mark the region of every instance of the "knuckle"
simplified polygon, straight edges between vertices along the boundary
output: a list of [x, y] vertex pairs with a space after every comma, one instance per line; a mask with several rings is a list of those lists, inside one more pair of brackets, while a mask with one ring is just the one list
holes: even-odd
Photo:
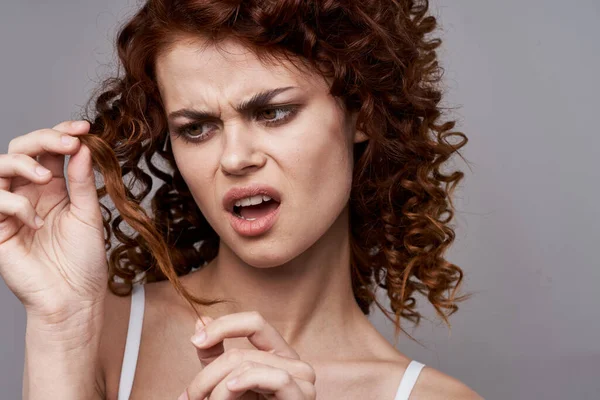
[[49, 135], [53, 135], [57, 133], [56, 131], [50, 128], [44, 128], [36, 130], [35, 130], [26, 135], [26, 136], [37, 137], [35, 138], [43, 137]]
[[250, 313], [250, 317], [252, 321], [252, 322], [257, 329], [263, 328], [265, 326], [266, 322], [265, 318], [257, 311], [251, 311]]
[[282, 370], [279, 378], [282, 385], [283, 386], [288, 386], [293, 384], [294, 382], [294, 380], [290, 373], [288, 371]]
[[61, 133], [51, 128], [43, 128], [33, 132], [39, 135], [56, 135], [57, 137]]
[[254, 368], [256, 365], [256, 363], [250, 360], [245, 360], [240, 364], [240, 368], [243, 372], [244, 371]]
[[24, 211], [28, 211], [32, 206], [31, 202], [25, 197], [21, 196], [18, 196], [15, 200], [17, 207], [18, 210]]
[[41, 145], [44, 144], [48, 144], [55, 143], [56, 140], [60, 139], [62, 133], [50, 128], [45, 128], [32, 132], [32, 136], [37, 143]]
[[40, 142], [41, 138], [59, 133], [49, 128], [44, 128], [42, 129], [34, 130], [24, 135], [18, 136], [12, 139], [9, 143], [8, 149], [8, 153], [14, 153], [21, 147], [22, 147], [29, 141]]
[[69, 174], [67, 177], [67, 180], [69, 184], [77, 185], [86, 183], [86, 181], [87, 180], [83, 179], [84, 180], [76, 178]]
[[22, 159], [24, 155], [19, 153], [11, 153], [6, 155], [7, 161], [7, 162], [11, 164], [11, 165], [18, 162]]
[[305, 376], [309, 382], [313, 383], [314, 384], [316, 380], [316, 373], [314, 368], [309, 364], [302, 362], [301, 371], [302, 369], [303, 376]]
[[33, 159], [29, 156], [21, 153], [16, 153], [9, 155], [10, 157], [10, 162], [15, 164], [20, 163], [27, 163], [31, 161]]
[[20, 141], [20, 137], [15, 138], [11, 139], [8, 145], [8, 153], [12, 153], [14, 152], [14, 148], [17, 147]]

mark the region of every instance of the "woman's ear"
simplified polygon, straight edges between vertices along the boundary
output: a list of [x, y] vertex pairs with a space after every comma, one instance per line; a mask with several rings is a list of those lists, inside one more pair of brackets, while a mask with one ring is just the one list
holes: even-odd
[[354, 143], [360, 143], [365, 141], [369, 139], [369, 137], [364, 133], [363, 128], [362, 126], [358, 126], [357, 123], [358, 114], [357, 112], [353, 112], [350, 116], [350, 122], [352, 127], [353, 125], [354, 129], [354, 137], [353, 139]]
[[354, 143], [360, 143], [365, 141], [369, 139], [369, 138], [362, 130], [356, 129], [355, 132], [354, 139]]

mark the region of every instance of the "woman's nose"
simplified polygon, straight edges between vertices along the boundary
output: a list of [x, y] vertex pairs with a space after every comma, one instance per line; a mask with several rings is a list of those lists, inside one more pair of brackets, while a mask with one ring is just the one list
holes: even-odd
[[258, 141], [254, 138], [252, 134], [243, 123], [236, 127], [230, 127], [226, 133], [225, 131], [223, 137], [224, 143], [223, 150], [220, 161], [221, 169], [225, 175], [242, 175], [260, 168], [264, 165], [266, 158], [262, 152], [258, 149]]

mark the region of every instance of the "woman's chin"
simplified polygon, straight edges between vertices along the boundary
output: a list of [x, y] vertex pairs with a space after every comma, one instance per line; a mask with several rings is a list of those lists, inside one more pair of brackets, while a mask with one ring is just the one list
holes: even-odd
[[282, 265], [294, 259], [296, 255], [284, 254], [283, 252], [279, 253], [275, 252], [270, 248], [265, 248], [263, 252], [259, 249], [255, 249], [248, 251], [248, 249], [243, 250], [243, 253], [236, 254], [247, 264], [255, 268], [262, 269], [274, 268]]
[[243, 262], [255, 268], [264, 269], [277, 267], [287, 263], [302, 254], [305, 248], [298, 245], [299, 243], [290, 244], [277, 241], [258, 241], [254, 243], [236, 243], [229, 248], [232, 253]]

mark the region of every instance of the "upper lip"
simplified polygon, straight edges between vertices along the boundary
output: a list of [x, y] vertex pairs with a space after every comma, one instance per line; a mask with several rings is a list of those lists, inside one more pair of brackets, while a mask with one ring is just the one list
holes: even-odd
[[252, 184], [247, 186], [231, 188], [223, 197], [223, 206], [226, 211], [232, 212], [236, 201], [249, 197], [260, 195], [265, 195], [270, 197], [274, 200], [279, 203], [281, 202], [281, 195], [276, 189], [271, 186], [264, 184]]

